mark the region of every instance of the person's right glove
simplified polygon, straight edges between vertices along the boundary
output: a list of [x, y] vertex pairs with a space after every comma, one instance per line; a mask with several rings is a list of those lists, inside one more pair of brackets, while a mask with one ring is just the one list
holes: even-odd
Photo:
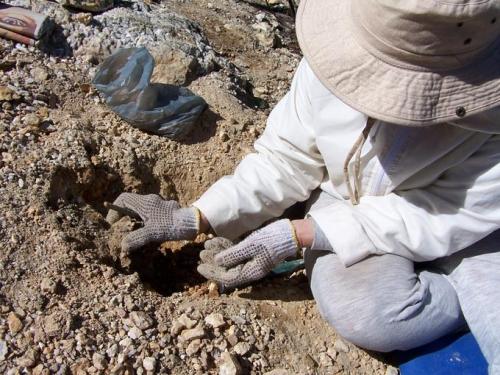
[[[196, 208], [181, 208], [177, 201], [168, 201], [164, 200], [157, 194], [143, 195], [132, 193], [123, 193], [114, 201], [113, 205], [117, 206], [127, 211], [140, 217], [144, 223], [143, 227], [133, 231], [123, 238], [121, 245], [122, 249], [127, 252], [133, 251], [150, 243], [160, 243], [165, 241], [184, 240], [193, 240], [197, 235], [199, 228], [199, 213]], [[110, 209], [107, 215], [106, 220], [111, 224], [119, 220], [122, 215], [117, 211]]]
[[[199, 255], [203, 262], [197, 268], [198, 272], [208, 279], [216, 281], [225, 287], [232, 288], [258, 280], [264, 277], [275, 267], [287, 258], [294, 258], [298, 256], [299, 248], [292, 222], [286, 218], [275, 222], [253, 233], [244, 240], [232, 247], [228, 241], [219, 241]], [[224, 246], [230, 246], [226, 249], [219, 251]]]

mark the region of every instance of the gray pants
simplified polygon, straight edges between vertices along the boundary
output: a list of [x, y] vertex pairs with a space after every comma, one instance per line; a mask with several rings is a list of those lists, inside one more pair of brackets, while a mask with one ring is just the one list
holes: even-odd
[[[416, 263], [400, 256], [389, 254], [370, 257], [347, 268], [342, 265], [336, 254], [329, 251], [309, 250], [305, 253], [306, 270], [310, 281], [311, 289], [321, 314], [337, 331], [340, 335], [358, 346], [375, 351], [405, 350], [423, 345], [468, 325], [488, 362], [490, 374], [500, 374], [500, 230], [453, 256], [426, 263]], [[324, 198], [312, 204], [312, 208], [326, 204]]]

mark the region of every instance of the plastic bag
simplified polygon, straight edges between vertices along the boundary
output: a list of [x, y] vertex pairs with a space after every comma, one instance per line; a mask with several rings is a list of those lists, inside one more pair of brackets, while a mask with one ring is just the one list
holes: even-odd
[[195, 125], [198, 118], [207, 105], [204, 99], [194, 94], [186, 88], [167, 84], [149, 83], [154, 67], [154, 60], [146, 48], [130, 48], [120, 50], [108, 58], [100, 65], [92, 82], [96, 89], [105, 96], [107, 104], [121, 117], [134, 126], [142, 130], [177, 140], [185, 138]]

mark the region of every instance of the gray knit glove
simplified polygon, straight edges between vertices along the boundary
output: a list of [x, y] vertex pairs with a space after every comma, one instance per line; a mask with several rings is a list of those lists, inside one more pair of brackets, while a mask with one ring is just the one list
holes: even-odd
[[[160, 196], [152, 194], [148, 195], [141, 195], [133, 193], [122, 193], [113, 203], [117, 210], [110, 209], [107, 215], [106, 220], [111, 224], [117, 221], [124, 213], [130, 216], [138, 216], [143, 222], [143, 227], [133, 231], [123, 238], [121, 245], [122, 249], [127, 252], [133, 251], [142, 247], [150, 243], [159, 243], [171, 240], [191, 240], [195, 238], [198, 232], [198, 213], [196, 208], [180, 208], [179, 204], [175, 201], [169, 201], [163, 200]], [[121, 212], [117, 212], [119, 206]]]
[[216, 247], [230, 246], [228, 242], [217, 242], [214, 246], [200, 253], [203, 263], [198, 266], [198, 272], [208, 279], [216, 281], [228, 288], [232, 288], [258, 280], [264, 277], [276, 266], [288, 258], [296, 257], [299, 249], [292, 223], [287, 218], [275, 222], [253, 233], [241, 242], [220, 252]]

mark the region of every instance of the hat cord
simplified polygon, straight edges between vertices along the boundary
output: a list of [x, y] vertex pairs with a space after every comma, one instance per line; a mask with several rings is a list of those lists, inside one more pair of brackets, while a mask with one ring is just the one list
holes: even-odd
[[[351, 203], [354, 205], [358, 205], [361, 191], [361, 153], [362, 149], [375, 122], [373, 118], [369, 117], [364, 128], [362, 132], [350, 150], [348, 154], [344, 163], [344, 177], [350, 197]], [[354, 176], [354, 190], [351, 182], [349, 170], [349, 164], [355, 155]]]

